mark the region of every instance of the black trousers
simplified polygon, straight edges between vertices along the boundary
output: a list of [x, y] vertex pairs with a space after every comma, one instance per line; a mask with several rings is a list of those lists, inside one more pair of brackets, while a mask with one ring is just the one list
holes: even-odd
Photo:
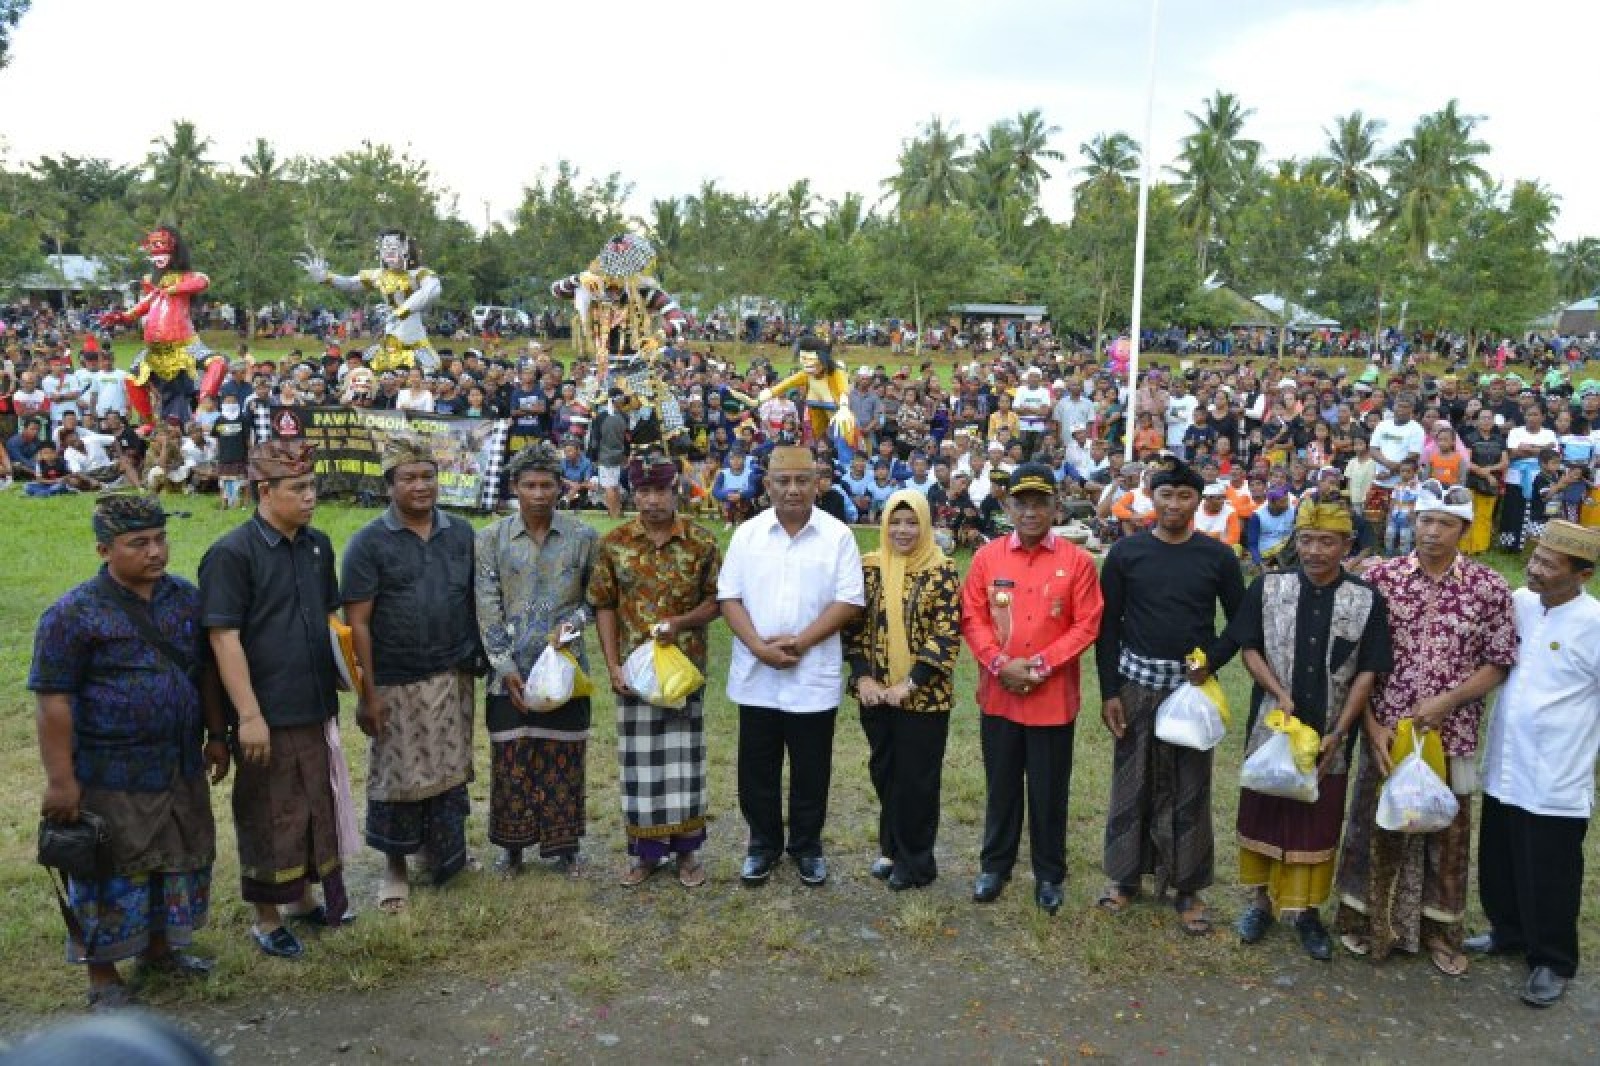
[[1537, 815], [1484, 794], [1483, 799], [1478, 857], [1480, 898], [1497, 940], [1523, 950], [1529, 967], [1547, 966], [1561, 977], [1574, 977], [1580, 957], [1577, 928], [1584, 872], [1583, 843], [1588, 826], [1588, 819]]
[[1024, 726], [996, 715], [981, 715], [981, 742], [987, 788], [986, 818], [981, 855], [982, 871], [1009, 875], [1017, 857], [1024, 814], [1024, 787], [1033, 873], [1038, 881], [1062, 883], [1066, 876], [1065, 851], [1068, 806], [1073, 757], [1074, 723], [1062, 726]]
[[[748, 854], [774, 858], [786, 851], [795, 858], [820, 856], [831, 776], [832, 745], [837, 709], [812, 713], [783, 712], [776, 709], [741, 705], [737, 768], [740, 809], [749, 829]], [[781, 787], [785, 752], [789, 760], [788, 844], [786, 849]]]
[[941, 773], [949, 725], [948, 713], [908, 711], [889, 707], [861, 707], [861, 724], [870, 749], [868, 772], [880, 804], [879, 835], [880, 854], [893, 860], [896, 873], [916, 883], [931, 883], [937, 874], [934, 846], [940, 817]]

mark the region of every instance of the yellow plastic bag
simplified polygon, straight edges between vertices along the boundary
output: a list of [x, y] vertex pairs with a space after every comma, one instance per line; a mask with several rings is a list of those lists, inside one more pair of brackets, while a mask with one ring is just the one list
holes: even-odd
[[1276, 709], [1268, 714], [1265, 723], [1270, 729], [1287, 734], [1296, 766], [1302, 773], [1311, 773], [1315, 768], [1320, 754], [1321, 738], [1315, 730], [1297, 719], [1287, 715], [1280, 709]]
[[657, 687], [666, 706], [682, 707], [692, 695], [702, 687], [705, 680], [703, 675], [687, 656], [676, 644], [656, 641], [654, 645], [654, 663]]
[[336, 671], [336, 687], [341, 691], [360, 692], [364, 675], [354, 649], [352, 628], [335, 614], [328, 614], [330, 640]]
[[[1220, 681], [1212, 674], [1203, 685], [1198, 686], [1215, 705], [1225, 726], [1231, 726], [1231, 718], [1227, 702]], [[1202, 669], [1208, 667], [1207, 658], [1203, 650], [1197, 647], [1186, 657], [1186, 664], [1192, 669]]]
[[[1423, 736], [1421, 751], [1423, 762], [1442, 780], [1448, 782], [1447, 764], [1438, 731], [1428, 731]], [[1414, 744], [1413, 740], [1414, 720], [1407, 718], [1398, 723], [1390, 748], [1390, 757], [1393, 766], [1398, 767], [1402, 760], [1413, 752]]]

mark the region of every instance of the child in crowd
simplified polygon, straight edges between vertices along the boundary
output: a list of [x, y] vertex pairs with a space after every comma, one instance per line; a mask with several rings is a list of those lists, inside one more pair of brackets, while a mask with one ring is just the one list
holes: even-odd
[[1409, 554], [1412, 549], [1414, 534], [1414, 510], [1419, 490], [1417, 463], [1409, 458], [1401, 462], [1399, 480], [1392, 493], [1385, 537], [1386, 555], [1393, 556]]

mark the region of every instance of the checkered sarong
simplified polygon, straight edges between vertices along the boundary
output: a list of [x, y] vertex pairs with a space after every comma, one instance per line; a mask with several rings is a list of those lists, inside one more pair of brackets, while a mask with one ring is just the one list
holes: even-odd
[[507, 440], [511, 423], [509, 419], [500, 419], [495, 421], [490, 441], [484, 450], [486, 465], [483, 471], [483, 487], [481, 501], [481, 508], [486, 511], [494, 511], [499, 501], [502, 480], [501, 473], [506, 460]]
[[1126, 680], [1150, 689], [1166, 690], [1176, 688], [1186, 680], [1187, 674], [1186, 664], [1180, 660], [1158, 659], [1139, 655], [1124, 647], [1119, 655], [1118, 672]]
[[702, 698], [696, 695], [682, 711], [667, 710], [639, 701], [619, 697], [617, 727], [622, 801], [626, 832], [631, 837], [660, 838], [693, 832], [704, 827], [708, 795], [707, 764]]

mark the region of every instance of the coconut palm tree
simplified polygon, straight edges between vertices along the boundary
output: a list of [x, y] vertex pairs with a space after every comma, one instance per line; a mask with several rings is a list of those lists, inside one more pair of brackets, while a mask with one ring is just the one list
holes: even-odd
[[1413, 262], [1423, 262], [1433, 247], [1442, 217], [1456, 193], [1469, 188], [1485, 188], [1490, 177], [1477, 160], [1489, 152], [1488, 144], [1475, 136], [1475, 128], [1481, 117], [1460, 114], [1457, 101], [1452, 99], [1442, 110], [1420, 118], [1411, 135], [1397, 144], [1377, 164], [1387, 172], [1388, 180], [1382, 222], [1396, 233]]
[[818, 198], [811, 188], [810, 179], [803, 178], [791, 184], [775, 205], [784, 220], [787, 229], [791, 232], [809, 229], [815, 224], [816, 218], [815, 204]]
[[1109, 133], [1100, 133], [1078, 147], [1086, 162], [1077, 170], [1085, 178], [1078, 188], [1109, 186], [1124, 188], [1132, 184], [1136, 179], [1140, 162], [1140, 145], [1122, 130]]
[[1586, 237], [1577, 240], [1561, 243], [1555, 253], [1555, 268], [1559, 295], [1564, 300], [1581, 299], [1600, 292], [1600, 238]]
[[864, 197], [859, 193], [847, 192], [842, 200], [829, 202], [827, 213], [822, 223], [822, 233], [827, 241], [842, 244], [850, 242], [869, 225], [872, 216], [865, 209]]
[[678, 199], [671, 198], [664, 200], [653, 200], [651, 204], [651, 216], [645, 227], [658, 252], [658, 265], [657, 270], [660, 280], [665, 284], [668, 265], [676, 269], [678, 265], [678, 256], [683, 244], [685, 224], [682, 205]]
[[1177, 165], [1167, 168], [1177, 179], [1175, 184], [1178, 195], [1178, 220], [1194, 237], [1200, 275], [1205, 276], [1209, 248], [1218, 235], [1221, 222], [1228, 210], [1230, 198], [1236, 183], [1234, 172], [1235, 164], [1225, 141], [1209, 133], [1198, 133], [1186, 139]]
[[194, 123], [187, 120], [176, 120], [170, 138], [156, 138], [151, 141], [155, 148], [146, 159], [160, 210], [176, 225], [182, 225], [197, 192], [209, 179], [214, 164], [205, 154], [212, 146], [211, 140], [200, 136]]
[[1350, 205], [1350, 217], [1360, 220], [1370, 217], [1378, 206], [1382, 193], [1382, 186], [1373, 171], [1377, 158], [1377, 140], [1386, 124], [1381, 120], [1368, 118], [1359, 109], [1346, 115], [1336, 117], [1332, 128], [1324, 127], [1325, 140], [1324, 153], [1311, 161], [1312, 173], [1323, 185], [1343, 191]]
[[896, 200], [899, 211], [949, 207], [960, 201], [964, 191], [966, 169], [970, 160], [965, 151], [967, 137], [948, 128], [940, 117], [934, 116], [927, 122], [919, 136], [903, 144], [898, 160], [898, 172], [883, 183]]
[[1201, 113], [1187, 112], [1194, 129], [1183, 141], [1177, 166], [1168, 168], [1178, 179], [1180, 221], [1194, 234], [1201, 275], [1205, 274], [1209, 246], [1220, 237], [1240, 190], [1259, 184], [1258, 163], [1261, 151], [1260, 142], [1242, 136], [1245, 123], [1256, 112], [1242, 106], [1235, 95], [1218, 90], [1205, 103]]
[[249, 178], [258, 183], [269, 183], [282, 179], [286, 170], [286, 163], [278, 158], [272, 145], [265, 138], [257, 137], [250, 153], [240, 157], [240, 162]]
[[1002, 122], [993, 125], [971, 155], [966, 174], [964, 200], [983, 211], [995, 211], [1010, 197], [1020, 195], [1031, 200], [1033, 196], [1028, 190], [1016, 165], [1016, 140], [1010, 123]]
[[1046, 122], [1040, 109], [1035, 108], [1018, 114], [1014, 120], [1007, 124], [1017, 180], [1020, 186], [1036, 196], [1043, 182], [1051, 177], [1041, 161], [1061, 162], [1065, 159], [1064, 153], [1050, 146], [1051, 139], [1062, 131], [1060, 127]]

